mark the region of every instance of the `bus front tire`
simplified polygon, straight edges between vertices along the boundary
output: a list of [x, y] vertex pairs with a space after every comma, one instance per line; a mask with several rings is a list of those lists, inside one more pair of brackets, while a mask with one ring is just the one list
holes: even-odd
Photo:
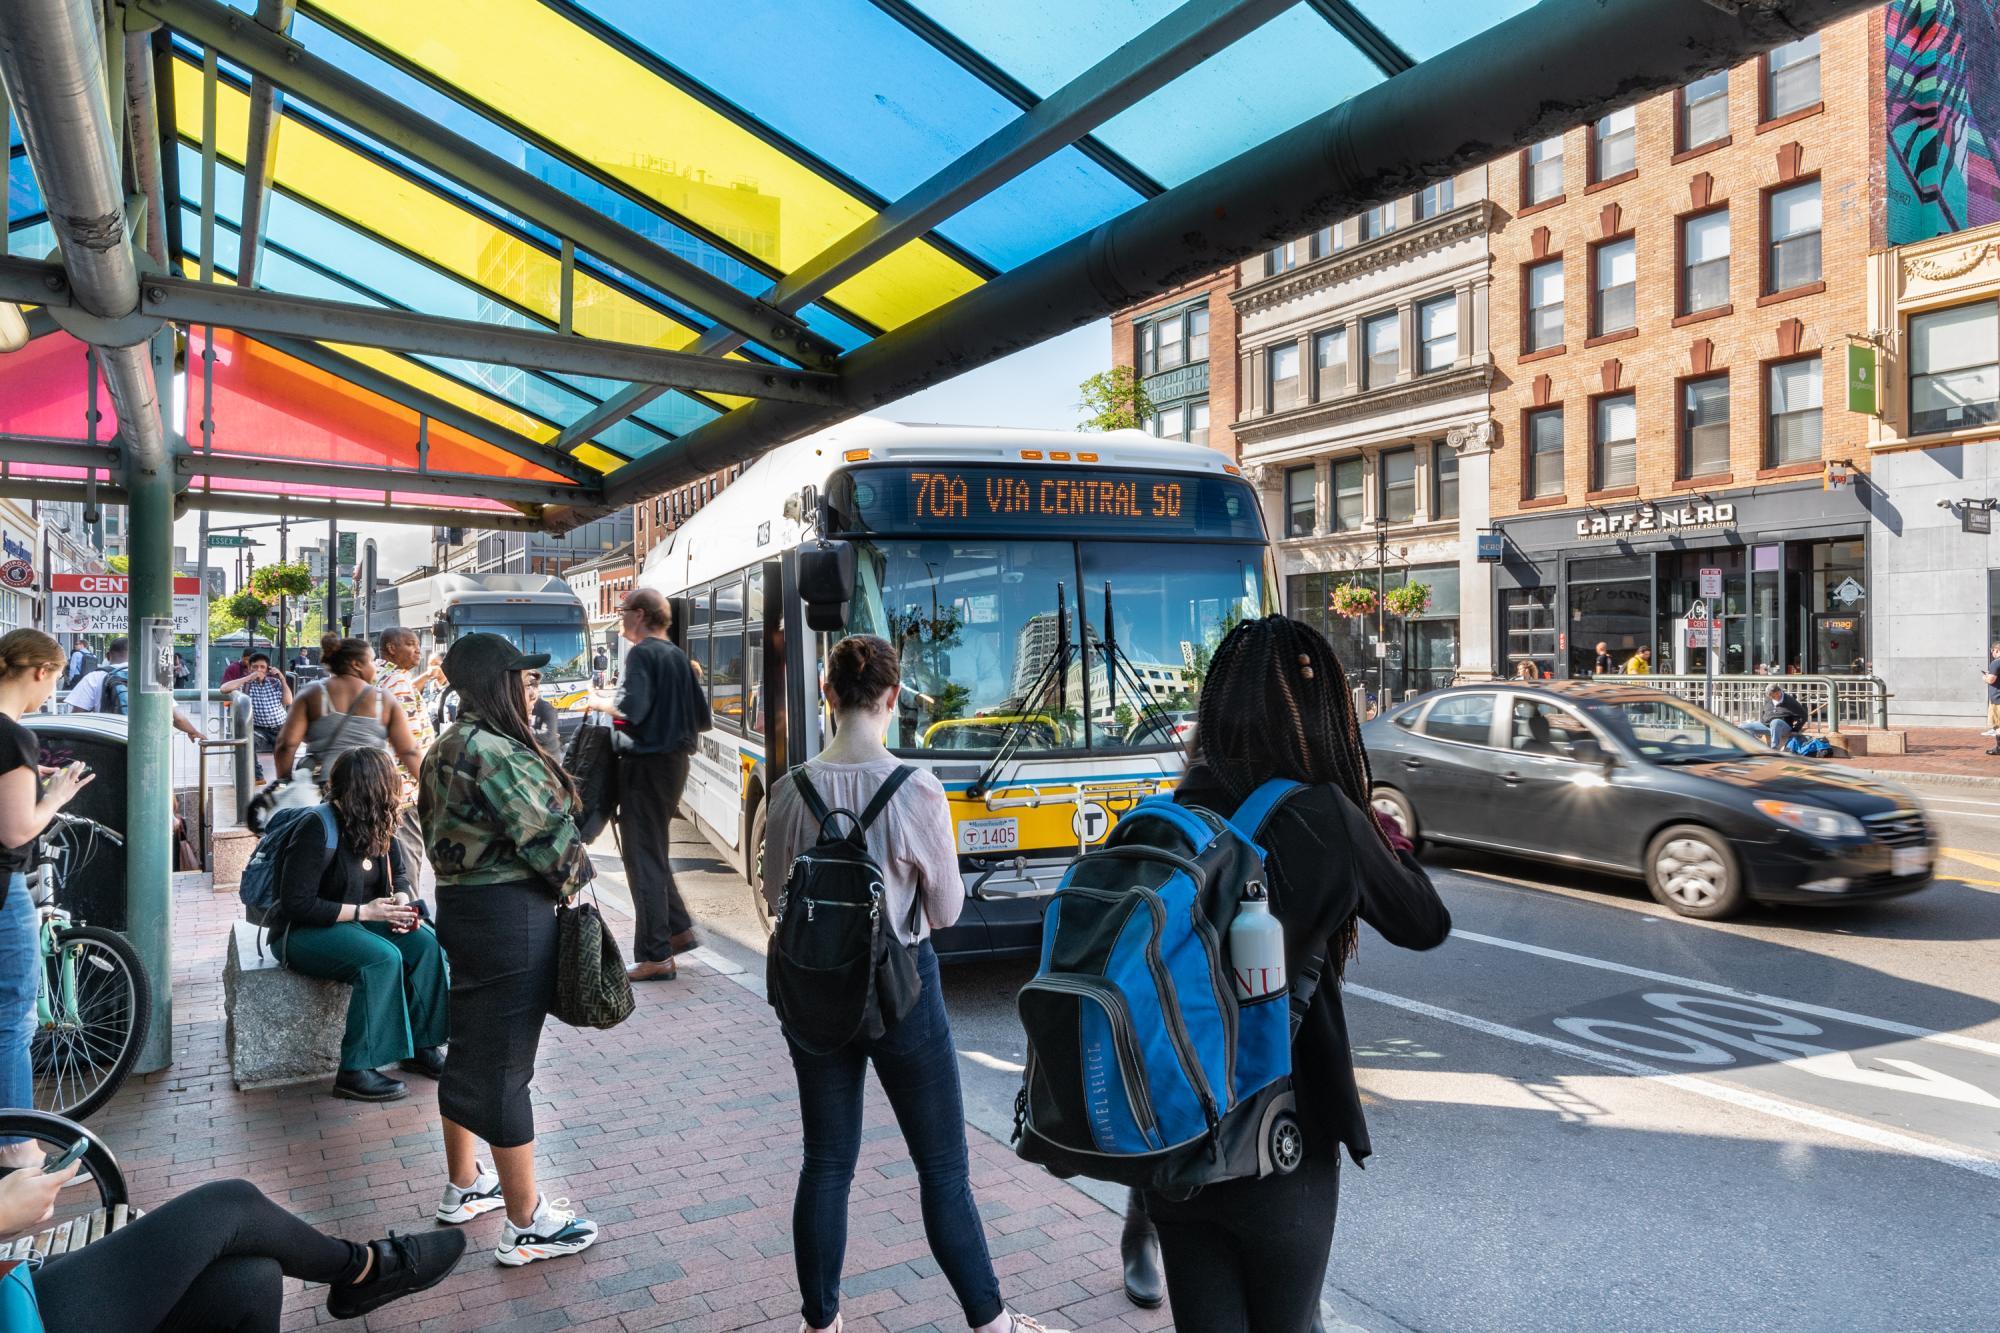
[[766, 801], [760, 800], [756, 806], [751, 825], [750, 843], [745, 860], [748, 868], [749, 887], [756, 916], [767, 936], [771, 934], [775, 925], [772, 905], [766, 898], [764, 884], [764, 863], [766, 840]]

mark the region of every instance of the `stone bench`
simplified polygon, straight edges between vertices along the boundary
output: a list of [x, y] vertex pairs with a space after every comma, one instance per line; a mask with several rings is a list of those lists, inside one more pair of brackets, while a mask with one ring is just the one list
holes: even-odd
[[290, 971], [275, 959], [267, 935], [247, 920], [232, 924], [224, 973], [226, 1041], [233, 1085], [239, 1090], [270, 1088], [331, 1079], [337, 1073], [351, 988], [347, 983], [310, 978]]

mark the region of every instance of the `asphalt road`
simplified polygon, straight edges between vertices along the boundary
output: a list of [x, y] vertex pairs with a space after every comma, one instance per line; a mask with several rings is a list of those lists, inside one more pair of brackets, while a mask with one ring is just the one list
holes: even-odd
[[[1638, 884], [1460, 853], [1433, 854], [1432, 873], [1455, 918], [1453, 939], [1426, 955], [1400, 951], [1367, 931], [1344, 990], [1376, 1152], [1365, 1171], [1347, 1171], [1327, 1298], [1337, 1318], [1366, 1330], [1471, 1333], [1481, 1330], [1986, 1330], [2000, 1319], [2000, 790], [1922, 791], [1948, 852], [1938, 883], [1918, 895], [1868, 907], [1754, 911], [1729, 924], [1691, 923], [1662, 912]], [[1005, 1139], [1022, 1055], [1012, 996], [1033, 969], [1023, 962], [952, 966], [945, 976], [971, 1119]], [[676, 826], [691, 905], [715, 951], [747, 968], [761, 968], [763, 935], [743, 883]]]

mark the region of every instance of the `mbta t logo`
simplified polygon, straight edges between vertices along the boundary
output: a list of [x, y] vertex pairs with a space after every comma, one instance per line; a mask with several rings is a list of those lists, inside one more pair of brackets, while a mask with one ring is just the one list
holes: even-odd
[[1073, 834], [1086, 845], [1101, 841], [1109, 832], [1111, 825], [1110, 815], [1100, 804], [1087, 802], [1075, 809], [1072, 819]]

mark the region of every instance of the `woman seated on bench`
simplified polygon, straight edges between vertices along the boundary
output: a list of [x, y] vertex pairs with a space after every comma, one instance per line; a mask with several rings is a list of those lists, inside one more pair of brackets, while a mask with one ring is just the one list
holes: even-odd
[[279, 872], [278, 903], [268, 918], [274, 954], [290, 969], [305, 975], [353, 984], [334, 1096], [365, 1101], [392, 1101], [406, 1096], [405, 1084], [378, 1071], [390, 1063], [435, 1079], [444, 1068], [440, 1046], [446, 1040], [448, 984], [444, 956], [432, 928], [419, 920], [414, 883], [396, 838], [403, 782], [386, 750], [368, 746], [344, 751], [331, 764], [327, 787], [338, 843], [329, 848], [317, 819], [302, 824], [288, 846]]
[[[280, 1326], [284, 1276], [330, 1285], [326, 1307], [335, 1318], [352, 1318], [434, 1286], [451, 1273], [466, 1247], [463, 1233], [441, 1230], [392, 1236], [363, 1245], [327, 1236], [274, 1203], [247, 1181], [236, 1179], [203, 1184], [83, 1248], [48, 1258], [36, 1272], [24, 1264], [0, 1264], [0, 1325], [10, 1333], [79, 1333], [225, 1329], [237, 1333], [276, 1333]], [[18, 1169], [0, 1180], [0, 1240], [11, 1239], [50, 1220], [57, 1192], [75, 1177], [81, 1162], [54, 1173]]]

